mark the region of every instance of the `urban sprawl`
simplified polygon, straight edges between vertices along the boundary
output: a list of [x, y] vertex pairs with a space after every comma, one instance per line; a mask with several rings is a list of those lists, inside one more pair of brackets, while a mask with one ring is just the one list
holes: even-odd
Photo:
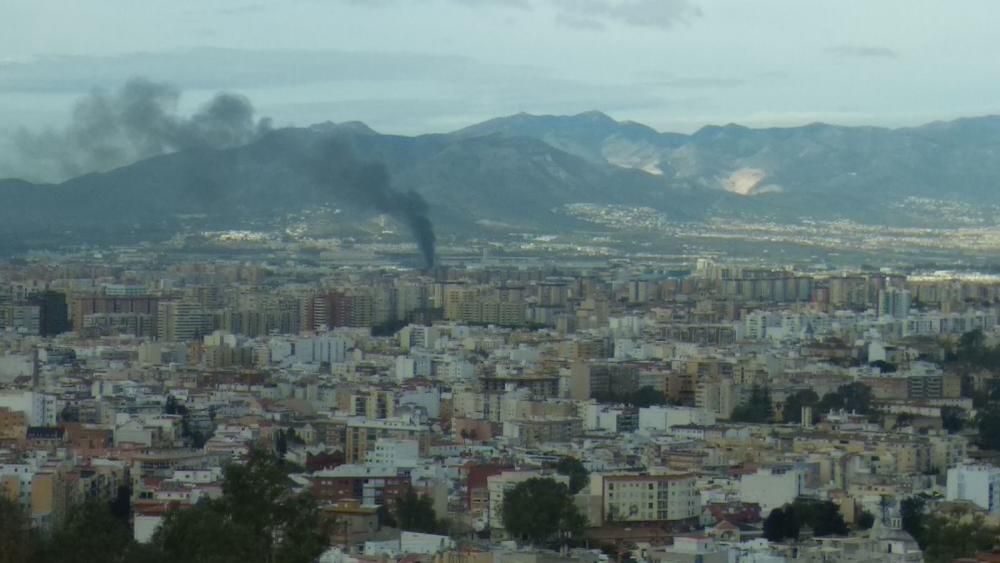
[[[881, 268], [813, 271], [704, 258], [668, 268], [625, 259], [570, 264], [474, 259], [421, 272], [377, 262], [364, 265], [272, 264], [230, 258], [121, 261], [112, 256], [52, 256], [0, 263], [0, 497], [20, 508], [39, 537], [65, 528], [82, 506], [114, 506], [137, 546], [153, 544], [185, 515], [235, 494], [241, 468], [279, 469], [281, 489], [316, 515], [317, 559], [325, 563], [402, 560], [447, 563], [552, 563], [572, 560], [668, 563], [917, 562], [989, 557], [1000, 520], [1000, 278], [940, 273], [932, 275]], [[272, 534], [276, 545], [292, 542], [288, 530]]]

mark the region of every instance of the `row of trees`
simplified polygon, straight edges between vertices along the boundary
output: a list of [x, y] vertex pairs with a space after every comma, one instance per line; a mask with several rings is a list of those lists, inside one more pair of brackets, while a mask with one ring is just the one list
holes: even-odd
[[789, 396], [784, 403], [782, 411], [782, 420], [787, 423], [802, 423], [802, 408], [807, 406], [812, 407], [814, 420], [812, 422], [818, 421], [820, 414], [836, 410], [843, 410], [865, 415], [873, 413], [873, 396], [870, 388], [862, 383], [856, 382], [839, 387], [835, 392], [827, 393], [821, 399], [816, 392], [810, 389], [799, 391]]
[[445, 518], [439, 518], [434, 510], [432, 499], [425, 495], [418, 495], [414, 489], [410, 488], [397, 502], [394, 523], [400, 530], [432, 534], [447, 534], [451, 523]]
[[807, 499], [797, 499], [792, 503], [772, 510], [766, 519], [763, 528], [764, 535], [769, 541], [778, 542], [787, 539], [798, 540], [803, 526], [808, 526], [816, 537], [835, 535], [846, 535], [849, 530], [836, 504], [829, 501], [819, 501]]
[[231, 465], [226, 468], [222, 496], [217, 499], [204, 499], [193, 506], [170, 511], [148, 545], [133, 542], [127, 509], [122, 511], [119, 503], [88, 501], [72, 508], [64, 522], [56, 529], [44, 534], [31, 529], [30, 520], [18, 505], [6, 501], [0, 502], [0, 563], [90, 563], [94, 562], [169, 563], [180, 561], [191, 563], [312, 563], [326, 549], [329, 534], [315, 501], [309, 494], [294, 494], [279, 460], [265, 453], [255, 450], [245, 465]]
[[[971, 397], [978, 414], [975, 424], [979, 434], [979, 445], [985, 449], [1000, 450], [1000, 381], [994, 380], [986, 388], [977, 390], [972, 388], [972, 379], [966, 376], [963, 380], [963, 396]], [[995, 371], [1000, 367], [1000, 346], [986, 346], [986, 337], [982, 330], [978, 329], [962, 334], [955, 350], [947, 350], [946, 361], [962, 371], [986, 370]], [[944, 418], [944, 411], [942, 415], [945, 422], [957, 427], [955, 417]]]
[[928, 563], [942, 563], [973, 556], [977, 553], [991, 551], [1000, 539], [1000, 527], [986, 522], [981, 515], [958, 517], [948, 517], [927, 513], [926, 500], [916, 495], [901, 502], [902, 527], [915, 539], [922, 550]]
[[730, 419], [734, 422], [755, 423], [767, 423], [772, 421], [774, 417], [773, 405], [769, 388], [764, 386], [754, 385], [751, 390], [751, 394], [747, 401], [743, 402], [734, 409]]

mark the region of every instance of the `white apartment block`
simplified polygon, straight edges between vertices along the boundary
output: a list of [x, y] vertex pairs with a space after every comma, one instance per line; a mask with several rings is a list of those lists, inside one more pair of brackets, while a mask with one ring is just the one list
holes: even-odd
[[1000, 468], [986, 464], [969, 465], [963, 464], [948, 470], [947, 475], [947, 500], [967, 500], [988, 511], [992, 514], [1000, 514]]

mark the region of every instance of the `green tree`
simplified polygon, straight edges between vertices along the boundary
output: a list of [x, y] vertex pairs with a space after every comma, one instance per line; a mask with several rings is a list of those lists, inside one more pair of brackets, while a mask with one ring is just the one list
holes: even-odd
[[830, 501], [819, 501], [803, 499], [798, 499], [792, 504], [796, 512], [802, 520], [812, 528], [814, 535], [818, 537], [833, 535], [848, 535], [848, 528], [836, 504]]
[[925, 500], [920, 497], [914, 496], [903, 500], [900, 504], [900, 515], [902, 528], [914, 538], [923, 549], [926, 544], [926, 529]]
[[977, 426], [979, 433], [979, 443], [980, 447], [991, 450], [1000, 450], [1000, 405], [991, 404], [977, 414]]
[[317, 505], [310, 495], [293, 493], [281, 464], [274, 456], [260, 450], [253, 450], [245, 465], [232, 464], [226, 468], [221, 499], [203, 501], [191, 508], [171, 512], [153, 538], [153, 543], [168, 561], [266, 563], [311, 563], [326, 549], [328, 534], [321, 524]]
[[132, 545], [132, 532], [127, 522], [118, 518], [113, 514], [109, 503], [95, 500], [89, 500], [70, 509], [65, 522], [55, 530], [50, 539], [45, 543], [43, 560], [52, 563], [90, 563], [97, 561], [112, 563], [128, 561], [128, 552]]
[[[819, 396], [811, 389], [797, 391], [785, 400], [782, 411], [782, 418], [785, 423], [802, 423], [802, 408], [806, 406], [815, 407], [819, 401]], [[814, 409], [813, 417], [815, 422], [820, 414]]]
[[829, 412], [833, 410], [843, 410], [860, 414], [871, 414], [873, 398], [870, 387], [857, 381], [840, 387], [834, 392], [824, 395], [817, 408], [822, 412]]
[[958, 407], [950, 407], [946, 406], [941, 408], [942, 427], [949, 433], [955, 433], [959, 432], [964, 428], [965, 420], [965, 411]]
[[285, 430], [278, 429], [276, 433], [275, 444], [275, 450], [279, 458], [279, 459], [283, 459], [287, 453], [288, 449], [288, 441]]
[[985, 345], [985, 335], [981, 329], [975, 329], [961, 335], [956, 353], [958, 360], [964, 362], [977, 363], [987, 355], [987, 348]]
[[589, 481], [589, 472], [579, 459], [569, 456], [563, 456], [556, 465], [555, 469], [559, 474], [568, 476], [570, 478], [569, 491], [574, 495], [588, 485]]
[[974, 557], [976, 553], [991, 551], [1000, 537], [1000, 528], [987, 524], [981, 515], [976, 515], [970, 519], [959, 519], [936, 516], [929, 516], [924, 535], [924, 548], [926, 560], [931, 563], [941, 563], [950, 562], [958, 559]]
[[502, 506], [504, 528], [515, 538], [537, 545], [552, 543], [560, 543], [563, 539], [577, 537], [585, 526], [585, 519], [576, 506], [567, 486], [550, 478], [532, 478], [520, 483], [505, 494]]
[[411, 486], [397, 501], [395, 521], [400, 530], [433, 534], [445, 533], [447, 529], [447, 521], [439, 520], [433, 508], [432, 500], [429, 496], [419, 495]]
[[625, 402], [639, 408], [647, 408], [651, 406], [664, 405], [668, 403], [667, 399], [664, 393], [655, 389], [650, 386], [643, 386], [631, 394]]
[[765, 520], [763, 527], [764, 537], [772, 542], [779, 542], [788, 539], [798, 540], [800, 532], [801, 521], [792, 505], [784, 505], [786, 506], [773, 509]]
[[0, 563], [26, 563], [33, 560], [36, 554], [36, 539], [31, 529], [29, 516], [18, 504], [9, 500], [4, 496], [0, 494]]
[[734, 410], [731, 416], [731, 420], [735, 422], [756, 423], [765, 423], [770, 422], [773, 418], [773, 406], [769, 389], [764, 386], [754, 385], [751, 390], [751, 394], [747, 401], [737, 406]]
[[183, 561], [191, 563], [235, 563], [264, 561], [264, 554], [255, 551], [256, 543], [248, 528], [227, 517], [221, 501], [203, 499], [191, 508], [178, 508], [168, 513], [151, 541], [151, 551], [159, 559], [165, 561]]
[[818, 501], [807, 499], [796, 499], [793, 503], [774, 509], [768, 516], [764, 524], [764, 535], [770, 541], [781, 541], [785, 539], [798, 540], [802, 526], [809, 526], [817, 537], [833, 535], [848, 535], [848, 528], [836, 504], [829, 501]]
[[856, 523], [856, 527], [860, 530], [866, 530], [871, 529], [875, 522], [875, 517], [872, 513], [867, 511], [863, 511], [858, 517]]

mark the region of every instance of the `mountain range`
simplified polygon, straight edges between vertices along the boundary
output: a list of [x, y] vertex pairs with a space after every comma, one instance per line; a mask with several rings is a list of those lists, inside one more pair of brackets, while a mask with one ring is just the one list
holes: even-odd
[[280, 223], [283, 218], [332, 207], [347, 211], [336, 218], [343, 228], [353, 227], [379, 213], [347, 192], [328, 189], [296, 171], [293, 161], [275, 156], [293, 154], [300, 148], [329, 140], [356, 160], [383, 163], [396, 190], [422, 193], [439, 232], [516, 231], [555, 232], [589, 226], [562, 210], [570, 203], [650, 207], [679, 222], [731, 217], [785, 223], [813, 220], [840, 220], [913, 227], [944, 226], [964, 218], [941, 215], [940, 208], [975, 207], [982, 223], [994, 224], [992, 209], [1000, 203], [1000, 117], [969, 118], [908, 128], [846, 127], [817, 123], [799, 127], [755, 129], [734, 125], [705, 127], [692, 134], [664, 133], [638, 123], [617, 121], [597, 111], [570, 116], [516, 115], [494, 119], [448, 134], [405, 136], [380, 134], [358, 122], [275, 130], [247, 145], [222, 150], [199, 149], [158, 156], [106, 172], [89, 174], [57, 184], [32, 184], [18, 179], [0, 180], [0, 237], [9, 246], [28, 239], [34, 244], [164, 237], [191, 223], [200, 228], [231, 228]]

